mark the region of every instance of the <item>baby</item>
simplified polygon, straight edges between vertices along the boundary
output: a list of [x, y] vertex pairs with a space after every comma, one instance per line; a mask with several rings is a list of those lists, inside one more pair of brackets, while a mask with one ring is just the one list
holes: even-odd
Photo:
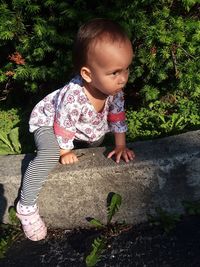
[[36, 105], [31, 114], [29, 123], [30, 127], [30, 131], [34, 133], [34, 137], [37, 150], [37, 155], [29, 164], [24, 176], [19, 200], [16, 207], [17, 215], [21, 222], [25, 234], [30, 240], [37, 241], [45, 238], [47, 233], [47, 229], [44, 222], [40, 216], [38, 207], [36, 203], [40, 190], [49, 173], [55, 166], [60, 159], [60, 164], [71, 164], [76, 163], [78, 159], [73, 148], [81, 142], [85, 146], [89, 147], [93, 146], [97, 146], [101, 144], [106, 133], [110, 131], [114, 132], [115, 142], [115, 148], [108, 154], [107, 158], [115, 157], [115, 160], [118, 164], [121, 158], [126, 162], [134, 159], [134, 155], [133, 151], [127, 148], [125, 135], [127, 128], [125, 120], [123, 89], [127, 82], [129, 74], [129, 67], [132, 61], [133, 53], [131, 42], [121, 27], [116, 23], [110, 20], [98, 18], [100, 19], [94, 19], [81, 26], [77, 35], [74, 47], [74, 69], [76, 73], [75, 77], [67, 84], [62, 88], [55, 91], [48, 95]]

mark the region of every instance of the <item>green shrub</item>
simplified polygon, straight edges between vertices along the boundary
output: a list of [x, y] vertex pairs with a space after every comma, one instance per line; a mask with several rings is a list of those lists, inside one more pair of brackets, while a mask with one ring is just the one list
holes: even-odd
[[171, 97], [169, 94], [164, 100], [164, 98], [160, 101], [150, 102], [148, 106], [140, 108], [138, 111], [129, 108], [126, 113], [128, 129], [127, 137], [129, 141], [140, 139], [148, 139], [156, 137], [165, 136], [180, 133], [189, 130], [196, 129], [200, 128], [200, 115], [199, 111], [200, 109], [199, 104], [194, 101], [190, 100], [186, 98], [182, 98], [178, 96], [171, 99]]
[[[0, 4], [0, 49], [1, 57], [0, 62], [1, 66], [0, 73], [0, 99], [4, 91], [9, 93], [11, 89], [16, 92], [9, 103], [17, 99], [20, 106], [27, 104], [30, 109], [42, 96], [64, 84], [72, 74], [72, 65], [71, 54], [74, 37], [80, 25], [84, 22], [94, 17], [107, 17], [115, 20], [122, 24], [130, 36], [134, 49], [134, 58], [130, 74], [129, 83], [126, 90], [127, 99], [133, 111], [129, 111], [127, 119], [130, 127], [128, 136], [131, 141], [140, 136], [146, 138], [174, 133], [200, 127], [199, 111], [200, 95], [200, 48], [199, 44], [200, 32], [199, 11], [200, 5], [198, 0], [145, 0], [141, 1], [99, 0], [93, 2], [86, 0], [63, 1], [47, 0], [43, 1], [35, 0], [3, 0]], [[28, 101], [22, 97], [20, 90], [28, 97]], [[137, 95], [136, 100], [133, 94]]]
[[3, 58], [1, 59], [3, 68], [0, 73], [0, 81], [3, 85], [8, 84], [11, 86], [22, 86], [25, 90], [33, 92], [40, 90], [55, 89], [55, 87], [65, 82], [70, 73], [72, 68], [71, 63], [71, 52], [73, 39], [80, 23], [89, 16], [84, 1], [72, 1], [70, 4], [69, 1], [45, 1], [15, 0], [13, 1], [1, 1], [0, 8], [1, 17], [0, 18], [0, 38], [1, 42], [0, 49]]
[[[200, 106], [200, 51], [199, 40], [200, 36], [199, 9], [199, 1], [188, 1], [184, 0], [180, 1], [147, 1], [130, 1], [126, 8], [122, 8], [121, 17], [132, 38], [135, 50], [135, 55], [130, 78], [131, 86], [128, 86], [126, 93], [128, 105], [127, 120], [129, 128], [128, 135], [129, 141], [179, 133], [185, 131], [200, 128], [200, 118], [199, 114]], [[132, 101], [129, 100], [132, 95]]]
[[48, 82], [49, 87], [54, 82], [58, 84], [67, 81], [66, 77], [71, 73], [71, 50], [75, 34], [79, 26], [85, 21], [93, 17], [102, 16], [102, 10], [105, 17], [109, 17], [118, 21], [126, 28], [133, 42], [135, 50], [135, 58], [130, 79], [132, 83], [141, 88], [147, 86], [154, 87], [155, 97], [160, 91], [179, 90], [185, 94], [191, 93], [195, 97], [199, 97], [200, 93], [199, 80], [200, 80], [199, 67], [199, 44], [200, 24], [198, 18], [198, 0], [189, 1], [187, 0], [165, 1], [161, 0], [157, 1], [153, 0], [135, 1], [97, 1], [93, 4], [89, 1], [60, 1], [16, 0], [14, 1], [1, 1], [0, 8], [0, 37], [1, 43], [0, 50], [3, 57], [1, 61], [2, 66], [0, 76], [0, 82], [3, 83], [7, 82], [11, 79], [23, 85], [25, 89], [30, 91], [45, 90], [42, 86]]

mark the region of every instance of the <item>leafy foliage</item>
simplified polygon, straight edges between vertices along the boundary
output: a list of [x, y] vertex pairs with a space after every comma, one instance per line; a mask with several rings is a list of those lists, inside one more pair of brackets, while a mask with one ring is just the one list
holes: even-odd
[[145, 107], [139, 108], [141, 109], [137, 111], [130, 107], [127, 111], [127, 117], [128, 131], [127, 136], [130, 141], [138, 139], [149, 139], [154, 137], [165, 136], [180, 133], [187, 130], [198, 129], [200, 126], [200, 114], [199, 112], [200, 108], [199, 103], [192, 100], [187, 99], [186, 97], [182, 98], [180, 96], [174, 95], [173, 96], [168, 94], [167, 96], [162, 98], [162, 101], [158, 100], [150, 103]]
[[21, 152], [21, 146], [19, 140], [19, 128], [17, 127], [11, 130], [9, 134], [7, 134], [7, 135], [2, 132], [0, 132], [0, 155], [3, 154], [20, 154]]
[[75, 1], [74, 4], [64, 1], [26, 1], [17, 0], [13, 1], [2, 1], [0, 5], [1, 16], [0, 19], [0, 27], [1, 31], [0, 38], [1, 42], [0, 51], [4, 52], [4, 56], [1, 60], [3, 66], [0, 80], [3, 84], [8, 83], [18, 84], [26, 90], [35, 92], [46, 83], [51, 87], [51, 84], [55, 85], [66, 81], [66, 76], [70, 74], [72, 69], [71, 62], [71, 50], [73, 39], [78, 27], [77, 21], [83, 21], [85, 13], [82, 8], [84, 4], [83, 1]]
[[129, 128], [128, 137], [130, 141], [137, 139], [142, 139], [149, 138], [177, 133], [191, 129], [199, 128], [200, 124], [199, 110], [200, 110], [199, 102], [200, 98], [199, 90], [200, 81], [199, 62], [200, 53], [198, 37], [200, 32], [199, 15], [198, 11], [200, 7], [197, 1], [167, 1], [135, 1], [129, 4], [126, 11], [122, 10], [128, 24], [127, 28], [131, 29], [131, 34], [134, 41], [135, 49], [135, 56], [132, 70], [130, 78], [132, 85], [127, 88], [127, 102], [134, 89], [137, 98], [133, 96], [136, 103], [130, 107], [128, 105], [127, 120]]
[[27, 114], [22, 111], [22, 110], [18, 108], [4, 109], [3, 106], [0, 110], [0, 155], [15, 154], [19, 154], [30, 151], [33, 151], [33, 141], [28, 134]]
[[[158, 86], [163, 90], [175, 89], [174, 86], [185, 92], [191, 91], [199, 97], [199, 41], [198, 0], [166, 1], [161, 0], [157, 1], [111, 1], [96, 1], [92, 5], [90, 1], [56, 1], [52, 0], [38, 1], [28, 1], [16, 0], [14, 1], [1, 1], [0, 8], [1, 13], [0, 22], [0, 28], [1, 52], [7, 51], [4, 55], [2, 61], [3, 71], [1, 77], [2, 82], [6, 82], [11, 78], [17, 81], [22, 81], [27, 90], [38, 90], [40, 85], [49, 80], [66, 82], [66, 75], [71, 74], [71, 50], [74, 37], [79, 26], [85, 21], [93, 17], [97, 17], [102, 16], [102, 9], [104, 12], [104, 16], [109, 17], [120, 22], [127, 30], [133, 42], [135, 49], [135, 58], [133, 68], [131, 75], [131, 81], [137, 85], [141, 82], [140, 86], [143, 92], [148, 87], [157, 94], [160, 90]], [[13, 73], [6, 73], [9, 71]]]
[[21, 153], [21, 149], [19, 139], [19, 128], [15, 126], [18, 125], [20, 121], [20, 119], [18, 115], [18, 110], [13, 108], [8, 111], [1, 110], [0, 113], [0, 155], [5, 154], [12, 154]]
[[18, 113], [18, 109], [14, 108], [12, 108], [8, 110], [0, 109], [0, 128], [2, 132], [6, 133], [10, 132], [11, 129], [17, 126], [20, 121], [20, 118]]

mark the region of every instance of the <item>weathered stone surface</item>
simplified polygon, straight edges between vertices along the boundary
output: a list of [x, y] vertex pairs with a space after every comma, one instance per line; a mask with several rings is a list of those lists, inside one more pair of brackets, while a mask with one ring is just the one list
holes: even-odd
[[[184, 200], [195, 200], [200, 199], [200, 130], [155, 140], [132, 143], [128, 145], [135, 151], [136, 157], [134, 161], [127, 164], [123, 162], [117, 164], [111, 159], [106, 158], [107, 149], [105, 147], [77, 150], [77, 154], [82, 155], [76, 165], [64, 166], [59, 164], [49, 176], [40, 194], [38, 201], [40, 212], [48, 225], [54, 227], [69, 228], [89, 226], [86, 217], [95, 217], [106, 222], [106, 198], [109, 192], [116, 192], [121, 194], [123, 201], [122, 205], [115, 219], [124, 220], [128, 223], [137, 223], [147, 220], [147, 214], [155, 212], [155, 208], [159, 206], [170, 212], [184, 213], [182, 202]], [[4, 222], [8, 222], [8, 208], [12, 206], [17, 196], [21, 180], [21, 175], [26, 167], [32, 156], [32, 155], [0, 156], [0, 219]]]

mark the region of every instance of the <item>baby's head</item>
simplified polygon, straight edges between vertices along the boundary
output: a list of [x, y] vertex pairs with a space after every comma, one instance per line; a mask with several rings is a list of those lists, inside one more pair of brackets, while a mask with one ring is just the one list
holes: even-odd
[[[107, 95], [114, 94], [122, 89], [128, 80], [128, 69], [133, 57], [132, 45], [127, 35], [119, 24], [108, 19], [98, 18], [90, 21], [81, 26], [77, 34], [74, 47], [73, 59], [75, 71], [82, 76], [86, 83], [98, 89]], [[113, 89], [105, 88], [107, 83], [111, 82], [115, 82]]]

